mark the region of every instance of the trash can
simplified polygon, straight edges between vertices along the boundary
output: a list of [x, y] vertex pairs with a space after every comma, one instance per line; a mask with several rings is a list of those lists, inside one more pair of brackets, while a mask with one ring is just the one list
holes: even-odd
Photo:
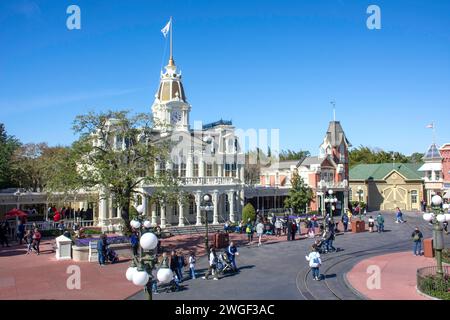
[[56, 259], [59, 260], [71, 260], [72, 258], [72, 247], [71, 249], [72, 244], [72, 240], [62, 235], [56, 238], [56, 242], [57, 246], [56, 251]]
[[435, 254], [433, 247], [433, 239], [431, 238], [427, 239], [425, 239], [423, 240], [423, 244], [424, 256], [428, 258], [434, 258]]
[[356, 220], [352, 221], [352, 232], [354, 233], [358, 233], [365, 232], [365, 221], [359, 220]]
[[227, 233], [216, 233], [214, 236], [214, 245], [216, 249], [220, 249], [228, 247], [229, 243], [229, 234]]

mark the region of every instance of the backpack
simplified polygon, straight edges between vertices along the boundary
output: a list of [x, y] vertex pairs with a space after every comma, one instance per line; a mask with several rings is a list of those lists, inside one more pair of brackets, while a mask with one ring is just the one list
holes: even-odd
[[414, 241], [416, 242], [420, 240], [420, 236], [419, 233], [416, 233], [413, 238], [413, 242]]
[[316, 255], [313, 259], [313, 264], [318, 265], [320, 264], [320, 260], [318, 256]]

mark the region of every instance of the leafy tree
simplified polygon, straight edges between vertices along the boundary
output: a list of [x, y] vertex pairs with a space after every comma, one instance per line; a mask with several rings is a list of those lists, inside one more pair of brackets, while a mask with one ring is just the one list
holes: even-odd
[[288, 196], [285, 201], [285, 207], [294, 209], [295, 212], [306, 212], [306, 209], [311, 202], [314, 198], [313, 192], [311, 188], [305, 184], [303, 179], [299, 175], [297, 171], [294, 171], [291, 181], [292, 187], [288, 194]]
[[[154, 174], [153, 168], [156, 162], [164, 163], [168, 161], [170, 146], [170, 142], [160, 141], [155, 143], [152, 131], [152, 119], [150, 115], [146, 114], [129, 115], [129, 111], [109, 111], [97, 113], [91, 112], [85, 115], [77, 116], [74, 122], [74, 131], [81, 136], [73, 145], [72, 150], [59, 154], [59, 165], [63, 167], [68, 166], [67, 174], [53, 176], [49, 185], [55, 191], [58, 186], [65, 185], [67, 190], [101, 190], [100, 198], [109, 198], [112, 194], [114, 201], [114, 205], [119, 208], [126, 228], [129, 228], [130, 214], [130, 208], [136, 195], [142, 195], [140, 189], [143, 184], [155, 185], [154, 200], [166, 202], [179, 196], [178, 183], [169, 170], [162, 170], [158, 175]], [[68, 161], [64, 163], [66, 156]]]
[[10, 187], [16, 186], [11, 181], [12, 176], [11, 163], [11, 159], [15, 151], [20, 145], [19, 140], [14, 137], [7, 134], [4, 124], [0, 123], [0, 189]]
[[397, 163], [407, 163], [411, 161], [410, 157], [408, 157], [399, 152], [394, 152], [392, 151], [388, 152], [381, 150], [375, 150], [365, 146], [361, 146], [356, 148], [349, 152], [350, 167], [353, 167], [359, 164], [370, 164], [391, 163], [394, 161]]
[[245, 224], [250, 218], [251, 223], [252, 222], [256, 219], [256, 211], [252, 204], [250, 203], [249, 203], [245, 205], [242, 212], [242, 218]]
[[423, 163], [423, 159], [424, 155], [423, 153], [416, 153], [418, 152], [414, 153], [410, 156], [407, 158], [409, 158], [409, 162], [419, 164]]
[[304, 150], [296, 151], [291, 150], [287, 149], [289, 150], [284, 150], [281, 152], [279, 157], [280, 161], [286, 161], [299, 160], [305, 157], [311, 156], [309, 151], [302, 151]]

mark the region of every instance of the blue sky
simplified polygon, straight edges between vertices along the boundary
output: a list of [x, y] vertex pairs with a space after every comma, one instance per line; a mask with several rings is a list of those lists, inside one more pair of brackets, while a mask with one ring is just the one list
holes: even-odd
[[[5, 123], [7, 130], [25, 142], [48, 141], [51, 145], [70, 144], [75, 138], [70, 127], [74, 117], [90, 110], [128, 109], [138, 112], [149, 112], [158, 84], [161, 65], [167, 61], [167, 55], [163, 58], [166, 43], [160, 31], [170, 17], [174, 15], [174, 53], [176, 62], [183, 73], [185, 91], [192, 106], [191, 119], [209, 122], [222, 118], [231, 119], [238, 128], [279, 128], [281, 148], [306, 149], [316, 154], [332, 114], [331, 99], [337, 102], [337, 116], [354, 146], [364, 145], [407, 153], [424, 152], [432, 141], [432, 132], [424, 127], [433, 120], [437, 125], [437, 143], [450, 142], [450, 131], [447, 127], [450, 115], [450, 1], [416, 1], [408, 0], [382, 1], [332, 0], [228, 1], [194, 0], [189, 1], [129, 0], [100, 1], [76, 0], [0, 0], [0, 122]], [[66, 27], [66, 8], [74, 3], [81, 8], [82, 30], [69, 31]], [[382, 30], [369, 30], [366, 26], [366, 9], [372, 3], [381, 7]]]

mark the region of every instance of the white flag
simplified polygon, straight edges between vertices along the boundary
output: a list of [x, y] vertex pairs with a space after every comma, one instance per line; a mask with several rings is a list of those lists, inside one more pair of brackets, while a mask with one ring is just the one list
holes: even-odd
[[161, 31], [163, 34], [166, 39], [168, 33], [169, 33], [171, 25], [171, 20], [169, 20], [169, 22], [167, 24]]
[[427, 124], [426, 128], [434, 129], [434, 123], [432, 123], [428, 125]]

